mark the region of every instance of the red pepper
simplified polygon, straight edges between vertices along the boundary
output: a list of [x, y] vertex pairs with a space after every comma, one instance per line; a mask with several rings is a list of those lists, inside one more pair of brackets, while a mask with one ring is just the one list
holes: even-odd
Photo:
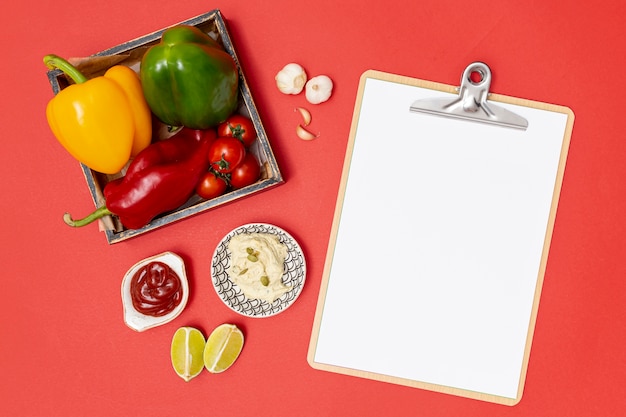
[[184, 128], [172, 137], [153, 143], [138, 154], [130, 164], [124, 177], [109, 182], [103, 189], [106, 204], [81, 220], [73, 220], [69, 213], [65, 213], [64, 220], [70, 226], [81, 227], [107, 215], [116, 215], [127, 229], [138, 229], [146, 225], [159, 214], [174, 210], [184, 204], [193, 194], [202, 174], [207, 171], [209, 164], [207, 155], [209, 146], [216, 136], [214, 130], [196, 130]]

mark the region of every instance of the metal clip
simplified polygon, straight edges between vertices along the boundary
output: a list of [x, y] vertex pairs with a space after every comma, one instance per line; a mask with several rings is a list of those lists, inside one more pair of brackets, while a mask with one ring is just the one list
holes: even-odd
[[451, 101], [447, 98], [419, 99], [410, 106], [410, 112], [417, 112], [496, 125], [524, 130], [528, 128], [528, 120], [508, 110], [487, 101], [491, 79], [491, 72], [488, 66], [481, 62], [474, 62], [467, 67], [462, 75], [458, 98]]

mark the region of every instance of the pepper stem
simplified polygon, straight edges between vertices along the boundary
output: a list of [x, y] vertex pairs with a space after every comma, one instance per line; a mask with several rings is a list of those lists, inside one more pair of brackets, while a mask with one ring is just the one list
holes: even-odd
[[74, 227], [81, 227], [91, 223], [101, 218], [112, 214], [106, 206], [101, 206], [93, 212], [87, 216], [81, 219], [75, 220], [72, 217], [69, 213], [65, 213], [63, 217], [64, 222], [68, 225]]
[[66, 60], [56, 55], [52, 54], [47, 54], [43, 59], [44, 64], [50, 69], [59, 69], [73, 80], [77, 84], [83, 83], [88, 80], [80, 71]]

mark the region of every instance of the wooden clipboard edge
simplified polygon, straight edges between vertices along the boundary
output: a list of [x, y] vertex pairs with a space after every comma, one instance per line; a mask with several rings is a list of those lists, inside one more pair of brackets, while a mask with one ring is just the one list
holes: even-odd
[[373, 70], [366, 70], [360, 77], [342, 172], [321, 283], [307, 356], [308, 363], [314, 369], [391, 383], [509, 406], [514, 406], [520, 402], [523, 394], [539, 304], [560, 194], [575, 116], [569, 107], [497, 94], [493, 93], [489, 94], [489, 100], [566, 114], [567, 120], [559, 160], [548, 221], [529, 324], [526, 343], [516, 398], [505, 397], [441, 385], [380, 374], [316, 362], [315, 355], [323, 313], [336, 242], [342, 211], [347, 182], [365, 87], [367, 78], [393, 82], [450, 93], [457, 93], [457, 87], [451, 85]]

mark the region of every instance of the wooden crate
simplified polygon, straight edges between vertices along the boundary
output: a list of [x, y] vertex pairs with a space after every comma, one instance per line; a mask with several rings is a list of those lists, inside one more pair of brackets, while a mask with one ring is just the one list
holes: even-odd
[[[239, 105], [238, 112], [250, 117], [256, 129], [257, 139], [251, 150], [260, 162], [262, 172], [260, 181], [247, 187], [232, 191], [214, 199], [204, 200], [196, 195], [175, 211], [163, 214], [154, 219], [142, 229], [126, 229], [115, 216], [107, 216], [102, 222], [107, 240], [111, 244], [119, 242], [145, 233], [242, 198], [250, 196], [283, 183], [283, 179], [253, 99], [223, 17], [219, 10], [214, 10], [207, 13], [176, 24], [182, 24], [195, 26], [217, 39], [234, 59], [238, 67], [240, 80]], [[88, 79], [102, 74], [111, 66], [120, 64], [128, 66], [138, 71], [142, 56], [150, 46], [159, 42], [162, 34], [168, 27], [98, 53], [83, 59], [76, 59], [71, 61]], [[108, 175], [96, 172], [82, 164], [81, 165], [95, 207], [99, 207], [105, 204], [102, 191], [107, 182], [124, 174]], [[59, 70], [49, 70], [47, 75], [55, 95], [72, 82]]]

